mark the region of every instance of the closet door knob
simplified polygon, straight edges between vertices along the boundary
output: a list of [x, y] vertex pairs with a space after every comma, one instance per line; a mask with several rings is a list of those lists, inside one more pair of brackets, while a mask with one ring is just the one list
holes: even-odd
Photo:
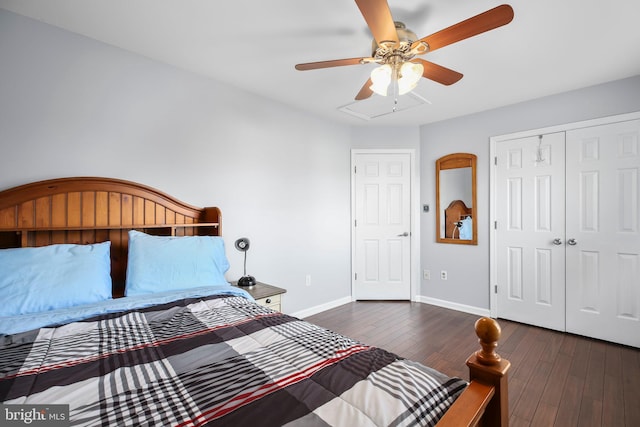
[[562, 240], [560, 238], [556, 238], [551, 242], [555, 245], [560, 245], [562, 244]]
[[575, 239], [571, 238], [572, 239], [567, 240], [567, 244], [573, 246], [577, 245], [577, 241]]
[[405, 237], [409, 236], [409, 233], [407, 232], [405, 232], [401, 234], [396, 235], [399, 237]]

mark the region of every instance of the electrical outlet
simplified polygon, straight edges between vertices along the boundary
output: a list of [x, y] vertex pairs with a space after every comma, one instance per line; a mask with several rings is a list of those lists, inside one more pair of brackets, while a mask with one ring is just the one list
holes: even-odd
[[443, 280], [447, 280], [448, 276], [447, 272], [446, 270], [442, 270], [441, 273], [441, 279]]
[[311, 286], [311, 275], [309, 274], [307, 274], [305, 280], [305, 285], [307, 286]]
[[423, 279], [425, 280], [429, 280], [431, 279], [430, 274], [430, 270], [423, 270]]

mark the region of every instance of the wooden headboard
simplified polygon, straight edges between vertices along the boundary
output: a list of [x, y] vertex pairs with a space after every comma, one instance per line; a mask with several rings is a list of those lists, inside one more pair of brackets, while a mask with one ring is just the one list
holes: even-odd
[[91, 177], [74, 177], [40, 181], [16, 187], [0, 192], [0, 248], [31, 247], [62, 243], [87, 244], [111, 241], [111, 271], [114, 297], [123, 296], [127, 259], [128, 231], [134, 229], [157, 235], [221, 235], [221, 213], [218, 207], [197, 208], [184, 203], [156, 189], [133, 182], [109, 178]]

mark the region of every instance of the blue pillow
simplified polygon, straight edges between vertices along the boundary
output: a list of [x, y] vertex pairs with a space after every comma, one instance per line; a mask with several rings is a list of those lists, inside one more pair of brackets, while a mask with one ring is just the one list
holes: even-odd
[[106, 242], [88, 245], [61, 244], [39, 247], [30, 247], [0, 250], [0, 316], [11, 316], [30, 313], [34, 313], [98, 302], [111, 298], [112, 288], [110, 273], [110, 250], [111, 242]]
[[473, 231], [472, 227], [473, 227], [471, 218], [467, 216], [461, 222], [462, 224], [459, 231], [459, 238], [462, 240], [472, 240], [473, 236]]
[[224, 275], [229, 268], [229, 263], [226, 257], [223, 239], [215, 236], [187, 236], [181, 237], [155, 236], [132, 230], [129, 234], [128, 262], [125, 289], [125, 295], [129, 296], [192, 288], [205, 286], [228, 285]]

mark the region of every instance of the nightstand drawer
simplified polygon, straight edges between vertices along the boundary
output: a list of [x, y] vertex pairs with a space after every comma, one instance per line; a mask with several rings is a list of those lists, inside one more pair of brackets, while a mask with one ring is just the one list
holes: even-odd
[[[287, 291], [284, 289], [257, 281], [255, 285], [247, 287], [240, 287], [252, 296], [258, 304], [272, 309], [277, 311], [282, 312], [282, 295]], [[231, 282], [232, 286], [237, 286], [237, 282]]]
[[280, 294], [258, 299], [256, 299], [256, 303], [257, 303], [263, 306], [273, 309], [277, 311], [281, 311], [281, 295]]

